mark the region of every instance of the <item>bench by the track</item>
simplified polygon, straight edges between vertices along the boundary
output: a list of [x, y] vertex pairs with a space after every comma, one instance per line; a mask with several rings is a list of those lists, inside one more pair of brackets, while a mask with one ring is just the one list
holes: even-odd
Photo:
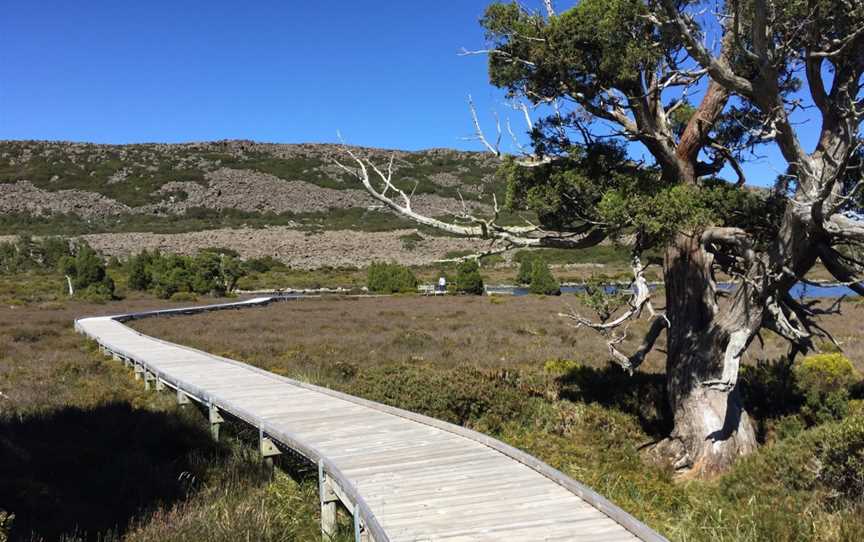
[[105, 352], [134, 367], [147, 386], [174, 389], [180, 402], [196, 401], [208, 410], [215, 436], [225, 414], [258, 428], [261, 454], [266, 457], [291, 449], [319, 466], [323, 533], [334, 530], [336, 503], [341, 502], [354, 518], [356, 539], [382, 542], [439, 540], [458, 541], [545, 541], [562, 540], [621, 541], [629, 540], [666, 541], [661, 536], [589, 488], [527, 454], [490, 437], [456, 425], [287, 378], [239, 362], [143, 335], [122, 324], [126, 321], [157, 316], [177, 316], [210, 311], [262, 306], [285, 298], [265, 297], [234, 303], [75, 320], [75, 329], [96, 341]]

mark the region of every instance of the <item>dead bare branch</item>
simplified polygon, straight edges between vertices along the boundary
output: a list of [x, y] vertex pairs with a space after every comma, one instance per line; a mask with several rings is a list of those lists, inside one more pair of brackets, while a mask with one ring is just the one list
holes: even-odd
[[[626, 370], [631, 372], [643, 362], [645, 357], [652, 349], [661, 332], [669, 327], [669, 322], [665, 315], [657, 312], [652, 305], [649, 285], [644, 273], [645, 269], [638, 255], [634, 255], [632, 265], [634, 277], [631, 287], [633, 291], [632, 297], [628, 302], [628, 309], [611, 321], [605, 322], [595, 322], [582, 316], [572, 309], [567, 313], [559, 313], [559, 316], [575, 321], [575, 328], [586, 327], [592, 329], [608, 337], [607, 343], [611, 356]], [[639, 318], [646, 309], [653, 322], [640, 347], [634, 354], [626, 357], [616, 346], [626, 339], [629, 322]], [[624, 326], [624, 333], [617, 334], [613, 331]]]

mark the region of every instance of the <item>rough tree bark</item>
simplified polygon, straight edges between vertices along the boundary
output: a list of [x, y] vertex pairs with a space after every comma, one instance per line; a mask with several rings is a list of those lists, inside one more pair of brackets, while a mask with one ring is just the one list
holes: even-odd
[[[753, 425], [741, 402], [738, 386], [712, 386], [705, 383], [724, 380], [724, 371], [737, 370], [737, 366], [730, 366], [727, 362], [737, 363], [752, 338], [756, 324], [761, 319], [757, 307], [746, 307], [747, 292], [738, 291], [730, 303], [719, 306], [711, 273], [711, 255], [704, 250], [700, 237], [679, 235], [666, 250], [664, 276], [666, 291], [666, 311], [670, 324], [667, 334], [666, 377], [669, 407], [674, 417], [674, 428], [670, 437], [659, 445], [659, 449], [675, 459], [675, 469], [687, 469], [688, 476], [705, 477], [724, 471], [739, 457], [755, 450], [757, 444]], [[731, 350], [731, 361], [726, 355]]]
[[[664, 258], [664, 281], [666, 289], [666, 312], [668, 320], [666, 366], [667, 399], [674, 418], [674, 429], [670, 437], [658, 445], [658, 451], [672, 459], [676, 469], [686, 469], [689, 476], [699, 477], [710, 476], [728, 468], [738, 457], [752, 452], [757, 446], [754, 427], [742, 404], [737, 386], [705, 384], [712, 382], [723, 382], [731, 369], [729, 361], [736, 364], [753, 335], [748, 330], [753, 329], [756, 315], [738, 310], [739, 303], [719, 305], [712, 269], [713, 257], [705, 248], [698, 231], [676, 235], [666, 248]], [[698, 179], [699, 153], [706, 144], [711, 130], [726, 106], [731, 92], [712, 79], [699, 106], [685, 128], [674, 151], [675, 168], [664, 167], [663, 174], [679, 184], [695, 185]], [[726, 355], [730, 349], [739, 353], [735, 356]]]

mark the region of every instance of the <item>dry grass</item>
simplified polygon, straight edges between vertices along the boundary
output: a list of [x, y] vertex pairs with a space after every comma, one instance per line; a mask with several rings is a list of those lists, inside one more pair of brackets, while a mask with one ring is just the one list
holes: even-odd
[[240, 319], [236, 313], [223, 312], [178, 319], [155, 319], [136, 322], [135, 327], [149, 334], [193, 345], [208, 351], [265, 365], [269, 368], [298, 371], [315, 368], [322, 363], [348, 363], [363, 367], [394, 363], [427, 363], [446, 366], [468, 366], [487, 369], [532, 366], [554, 359], [602, 360], [605, 347], [589, 331], [572, 329], [556, 312], [567, 309], [567, 302], [575, 302], [575, 298], [505, 297], [395, 297], [308, 299], [283, 303], [244, 313]]
[[[227, 426], [223, 445], [212, 444], [203, 416], [194, 408], [179, 409], [170, 394], [147, 393], [119, 363], [101, 356], [95, 346], [73, 332], [72, 321], [76, 316], [110, 314], [170, 305], [148, 298], [96, 305], [64, 300], [58, 296], [56, 300], [0, 306], [0, 515], [14, 513], [10, 531], [0, 524], [0, 541], [8, 534], [10, 541], [141, 540], [312, 540], [318, 533], [316, 483], [289, 466], [300, 482], [282, 474], [271, 484], [244, 433]], [[20, 277], [17, 285], [7, 285], [6, 290], [20, 293], [31, 277]]]
[[[253, 363], [280, 373], [300, 377], [465, 424], [507, 440], [594, 487], [675, 540], [855, 540], [861, 529], [835, 529], [829, 525], [852, 525], [861, 520], [862, 509], [836, 511], [812, 504], [812, 493], [778, 485], [752, 499], [753, 493], [738, 497], [742, 475], [717, 484], [687, 485], [673, 484], [669, 471], [641, 462], [637, 446], [659, 433], [656, 393], [661, 382], [662, 353], [654, 354], [646, 368], [656, 374], [632, 379], [601, 369], [572, 373], [565, 379], [541, 383], [519, 375], [544, 375], [545, 361], [570, 358], [598, 368], [605, 365], [605, 347], [592, 332], [572, 329], [555, 314], [575, 298], [395, 297], [354, 299], [310, 299], [253, 310], [170, 319], [141, 320], [134, 325], [148, 333]], [[147, 393], [115, 362], [106, 359], [71, 329], [74, 316], [118, 313], [172, 305], [146, 298], [96, 305], [49, 298], [0, 307], [0, 508], [16, 514], [11, 540], [118, 540], [311, 540], [318, 535], [315, 483], [280, 475], [270, 484], [262, 474], [255, 456], [244, 446], [245, 432], [228, 427], [226, 446], [212, 446], [196, 410], [179, 411], [167, 395]], [[864, 315], [864, 304], [847, 304], [843, 316], [827, 320], [828, 327], [848, 341], [847, 352], [861, 369], [863, 347], [856, 333]], [[752, 351], [750, 357], [783, 353], [782, 343], [768, 339], [764, 351]], [[9, 286], [19, 300], [22, 288]]]
[[[557, 314], [572, 306], [585, 315], [590, 314], [574, 296], [556, 297], [397, 297], [307, 299], [280, 304], [245, 313], [241, 319], [234, 313], [214, 313], [178, 319], [153, 319], [135, 323], [135, 327], [146, 333], [260, 365], [278, 372], [302, 372], [338, 362], [364, 367], [393, 363], [432, 364], [446, 366], [466, 366], [484, 369], [507, 368], [541, 368], [547, 360], [569, 359], [593, 366], [605, 365], [609, 357], [604, 341], [592, 330], [574, 328]], [[864, 303], [845, 303], [842, 315], [825, 318], [825, 325], [844, 345], [844, 350], [858, 368], [864, 370], [864, 337], [859, 323], [864, 321]], [[747, 355], [748, 362], [779, 357], [786, 353], [786, 344], [778, 337], [766, 331], [764, 348], [756, 340]], [[644, 366], [646, 372], [660, 372], [664, 368], [663, 340]], [[645, 321], [631, 326], [630, 339], [622, 345], [624, 350], [635, 347], [646, 328]]]
[[[565, 302], [561, 298], [398, 297], [343, 299], [309, 299], [278, 304], [265, 309], [136, 322], [134, 327], [153, 335], [242, 360], [274, 371], [472, 427], [497, 437], [532, 454], [599, 491], [671, 539], [685, 541], [749, 541], [860, 540], [864, 510], [856, 501], [833, 501], [830, 490], [812, 482], [812, 459], [822, 426], [803, 432], [804, 438], [774, 439], [722, 479], [712, 482], [675, 483], [671, 470], [645, 461], [638, 448], [666, 432], [662, 410], [662, 353], [655, 354], [648, 366], [655, 373], [633, 377], [605, 367], [605, 348], [591, 332], [572, 329], [555, 315]], [[845, 315], [828, 324], [839, 335], [849, 334], [854, 352], [862, 346], [854, 336], [855, 322], [864, 316], [861, 305], [847, 305]], [[751, 359], [784, 351], [771, 342], [763, 349], [750, 352]], [[583, 361], [581, 368], [565, 363], [544, 363], [559, 358]]]

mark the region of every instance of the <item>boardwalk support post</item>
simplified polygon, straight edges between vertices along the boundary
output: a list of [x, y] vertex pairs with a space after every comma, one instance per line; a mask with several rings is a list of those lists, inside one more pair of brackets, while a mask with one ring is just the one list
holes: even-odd
[[156, 391], [163, 391], [165, 388], [165, 381], [158, 377], [155, 380], [155, 387]]
[[329, 479], [324, 472], [323, 461], [319, 460], [318, 464], [319, 480], [319, 492], [321, 511], [321, 529], [323, 542], [330, 542], [337, 536], [337, 508], [338, 498], [332, 487]]
[[208, 415], [212, 437], [214, 441], [219, 441], [220, 427], [224, 420], [216, 406], [209, 404]]
[[181, 406], [190, 404], [190, 400], [188, 396], [179, 388], [177, 388], [177, 404]]
[[360, 515], [360, 508], [358, 504], [355, 504], [353, 514], [354, 528], [355, 542], [372, 542], [371, 538], [368, 531], [363, 524]]
[[266, 437], [262, 429], [259, 429], [259, 451], [264, 461], [265, 467], [272, 471], [274, 463], [273, 462], [273, 457], [281, 454], [281, 452], [276, 445], [270, 438]]
[[151, 383], [157, 379], [156, 378], [155, 374], [150, 371], [144, 371], [144, 385], [146, 392], [152, 390]]
[[141, 380], [142, 378], [142, 374], [145, 370], [143, 366], [143, 365], [136, 363], [134, 366], [134, 372], [135, 380]]

